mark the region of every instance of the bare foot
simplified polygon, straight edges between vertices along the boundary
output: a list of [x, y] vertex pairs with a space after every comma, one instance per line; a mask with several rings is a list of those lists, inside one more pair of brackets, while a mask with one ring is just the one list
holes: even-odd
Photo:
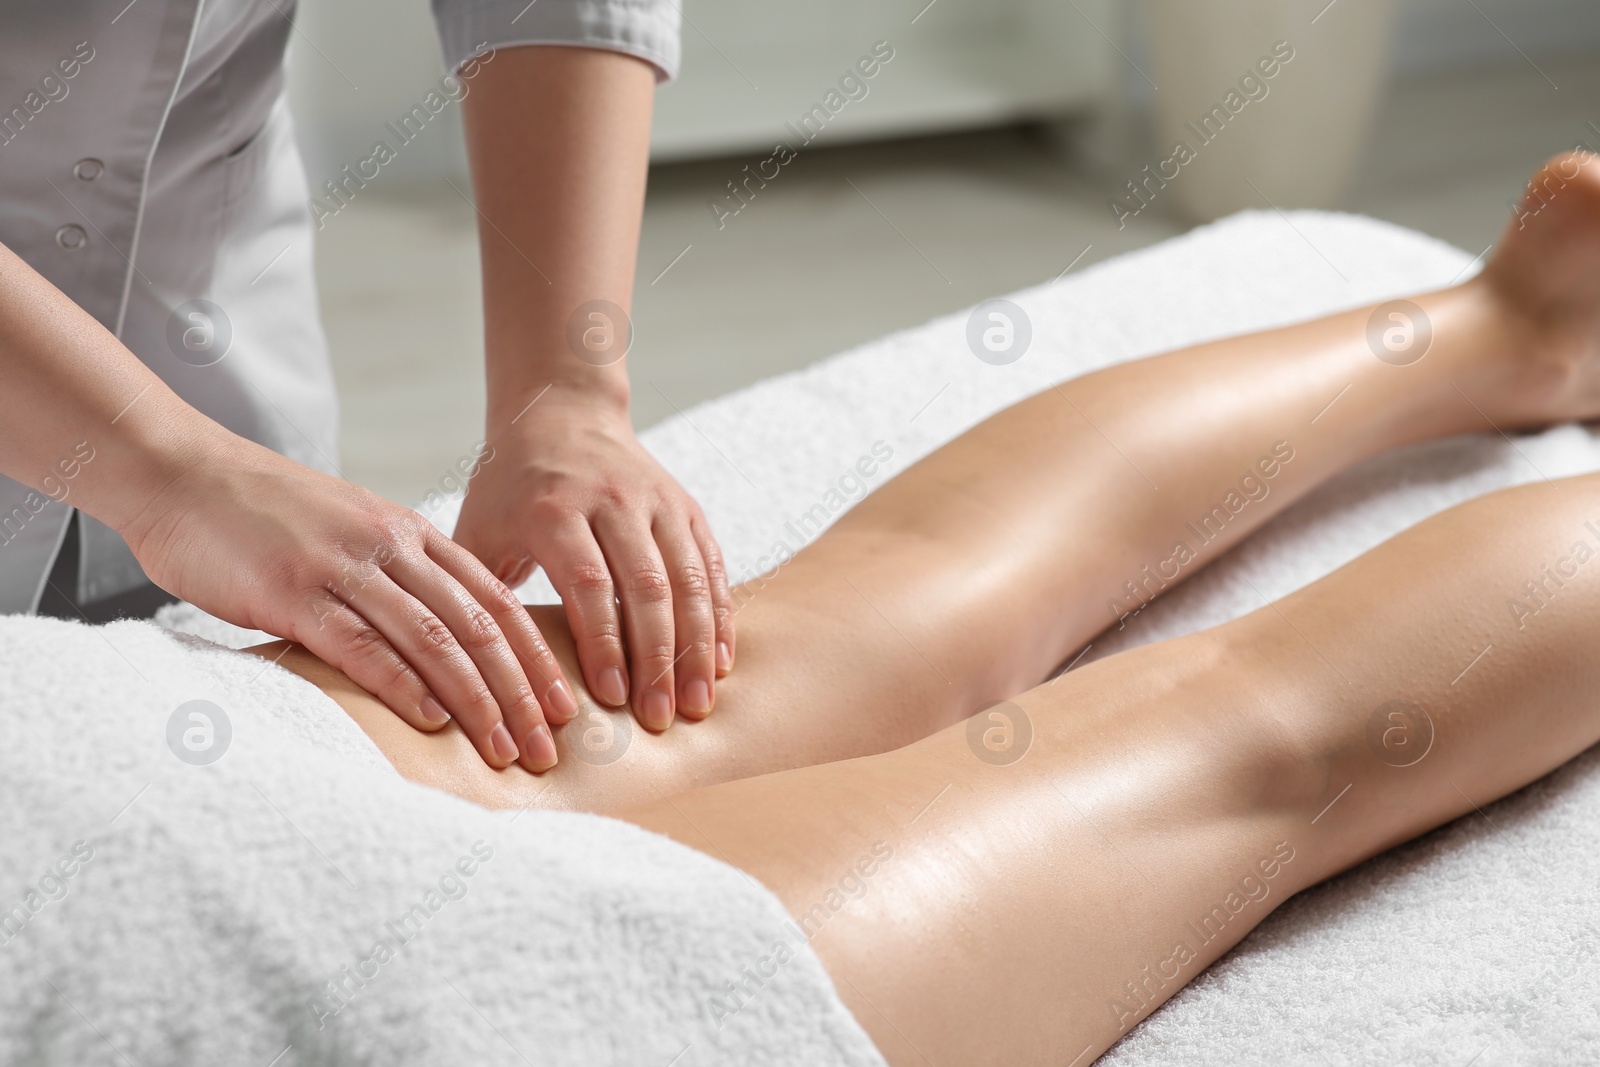
[[1600, 155], [1572, 151], [1550, 158], [1534, 175], [1479, 280], [1511, 313], [1525, 320], [1533, 340], [1518, 356], [1527, 361], [1534, 424], [1600, 417]]

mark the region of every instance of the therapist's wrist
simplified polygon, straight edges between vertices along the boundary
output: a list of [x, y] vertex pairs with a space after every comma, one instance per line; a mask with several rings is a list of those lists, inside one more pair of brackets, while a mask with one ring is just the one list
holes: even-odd
[[596, 421], [631, 424], [631, 391], [625, 368], [620, 363], [606, 368], [582, 368], [576, 371], [556, 366], [541, 368], [545, 373], [532, 373], [521, 377], [514, 383], [496, 383], [491, 375], [487, 420], [489, 435], [493, 437], [557, 415], [564, 418], [575, 414]]
[[143, 419], [134, 420], [123, 435], [108, 444], [109, 462], [101, 466], [102, 481], [77, 504], [122, 535], [136, 551], [149, 528], [171, 508], [183, 487], [205, 472], [222, 470], [240, 464], [261, 447], [250, 443], [173, 396], [164, 411], [151, 410]]

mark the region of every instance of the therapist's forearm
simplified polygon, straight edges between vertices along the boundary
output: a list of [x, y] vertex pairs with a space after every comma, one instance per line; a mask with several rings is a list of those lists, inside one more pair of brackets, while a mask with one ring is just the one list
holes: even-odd
[[589, 690], [610, 707], [630, 703], [644, 728], [663, 731], [678, 713], [701, 719], [713, 709], [715, 680], [732, 668], [735, 644], [732, 604], [720, 551], [702, 509], [636, 439], [630, 423], [626, 349], [632, 326], [627, 322], [643, 208], [656, 69], [642, 59], [602, 49], [520, 45], [462, 67], [472, 89], [463, 104], [476, 187], [484, 275], [488, 396], [485, 438], [491, 450], [472, 478], [453, 537], [504, 581], [516, 586], [539, 566], [563, 600]]
[[201, 453], [224, 445], [232, 435], [182, 400], [96, 320], [4, 246], [0, 245], [0, 406], [0, 472], [55, 499], [67, 500], [117, 529], [126, 531], [146, 504]]
[[654, 72], [649, 63], [615, 51], [562, 46], [523, 46], [501, 50], [478, 70], [464, 108], [478, 210], [483, 273], [490, 430], [501, 428], [549, 384], [560, 388], [566, 401], [597, 404], [626, 415], [629, 392], [624, 360], [600, 367], [578, 358], [567, 345], [567, 325], [575, 309], [592, 300], [605, 300], [629, 309], [647, 173]]

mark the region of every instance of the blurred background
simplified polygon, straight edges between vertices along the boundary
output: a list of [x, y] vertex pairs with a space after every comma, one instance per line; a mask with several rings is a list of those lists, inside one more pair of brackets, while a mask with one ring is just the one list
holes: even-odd
[[[1111, 0], [684, 0], [682, 77], [657, 93], [652, 165], [635, 294], [634, 421], [641, 429], [694, 403], [998, 294], [1049, 280], [1241, 209], [1337, 208], [1395, 221], [1478, 254], [1493, 242], [1532, 167], [1549, 154], [1581, 144], [1600, 148], [1600, 5], [1591, 0]], [[342, 398], [344, 473], [399, 503], [416, 504], [482, 435], [483, 375], [475, 225], [456, 106], [451, 105], [318, 234], [319, 289]], [[312, 189], [367, 154], [387, 123], [410, 111], [443, 73], [426, 0], [301, 0], [290, 64], [291, 94]], [[893, 54], [803, 149], [789, 130], [881, 41]], [[767, 183], [744, 182], [781, 139], [801, 150]]]

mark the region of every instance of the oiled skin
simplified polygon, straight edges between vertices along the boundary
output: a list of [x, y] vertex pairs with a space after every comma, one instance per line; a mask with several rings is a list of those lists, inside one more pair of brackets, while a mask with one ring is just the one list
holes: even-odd
[[[1180, 581], [1328, 476], [1392, 447], [1450, 433], [1541, 424], [1600, 411], [1595, 363], [1600, 351], [1600, 163], [1565, 156], [1537, 176], [1559, 195], [1512, 225], [1483, 275], [1451, 290], [1417, 296], [1436, 334], [1426, 358], [1401, 368], [1374, 359], [1364, 340], [1370, 308], [1133, 363], [1069, 382], [1001, 413], [893, 479], [770, 579], [741, 589], [740, 652], [709, 719], [650, 735], [636, 729], [615, 763], [578, 758], [586, 717], [557, 731], [561, 763], [545, 775], [489, 770], [455, 727], [422, 735], [300, 649], [282, 659], [333, 694], [404, 774], [485, 804], [606, 811], [669, 835], [751, 872], [817, 931], [813, 944], [890, 1063], [1088, 1062], [1297, 890], [1531, 781], [1600, 738], [1594, 641], [1600, 565], [1581, 569], [1534, 618], [1515, 619], [1505, 602], [1600, 522], [1600, 477], [1570, 479], [1493, 494], [1433, 518], [1283, 601], [1211, 631], [1121, 654], [1038, 684], [1106, 626], [1145, 565], [1171, 558], [1174, 539], [1253, 470], [1267, 487], [1171, 580]], [[1424, 709], [1434, 735], [1421, 761], [1398, 767], [1369, 741], [1369, 719], [1392, 699]], [[964, 718], [986, 702], [1010, 698], [1009, 724], [1031, 729], [1031, 746], [1014, 762], [983, 759]], [[564, 665], [573, 648], [555, 609], [530, 609]], [[1247, 902], [1203, 940], [1191, 926], [1232, 894]], [[866, 855], [878, 856], [859, 899], [829, 896]]]

